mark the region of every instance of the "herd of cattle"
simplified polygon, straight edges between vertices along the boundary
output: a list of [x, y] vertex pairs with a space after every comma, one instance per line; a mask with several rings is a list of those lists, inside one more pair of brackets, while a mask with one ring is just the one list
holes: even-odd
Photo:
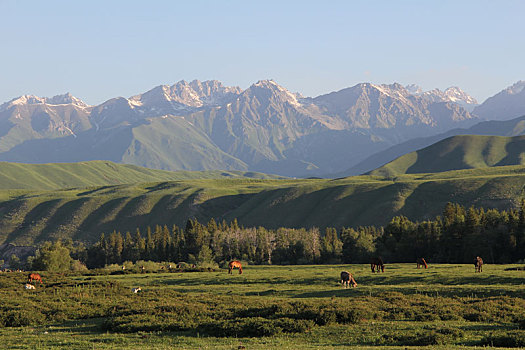
[[[357, 287], [357, 283], [352, 274], [347, 271], [342, 271], [340, 274], [340, 279], [341, 283], [344, 288], [355, 287]], [[371, 269], [372, 273], [377, 272], [384, 272], [385, 269], [385, 265], [381, 257], [375, 257], [370, 260]], [[28, 280], [25, 285], [25, 289], [35, 289], [35, 285], [31, 284], [34, 281], [41, 283], [43, 283], [41, 275], [37, 273], [30, 273], [28, 276]], [[235, 268], [239, 268], [239, 274], [243, 273], [241, 261], [235, 260], [228, 263], [228, 274], [232, 274]], [[482, 272], [483, 261], [481, 257], [477, 256], [474, 260], [475, 272]], [[423, 257], [417, 259], [416, 263], [418, 269], [422, 267], [428, 269], [428, 264]], [[132, 293], [137, 293], [141, 291], [140, 287], [131, 288]], [[171, 270], [171, 263], [167, 269]], [[142, 265], [142, 271], [144, 274], [144, 268]], [[124, 265], [122, 269], [125, 269]]]

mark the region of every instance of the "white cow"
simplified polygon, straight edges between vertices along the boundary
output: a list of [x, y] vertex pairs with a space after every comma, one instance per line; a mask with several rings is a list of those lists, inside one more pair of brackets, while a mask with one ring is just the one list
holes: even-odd
[[141, 291], [141, 288], [139, 287], [135, 288], [133, 288], [131, 289], [132, 293], [137, 293]]
[[35, 286], [30, 284], [26, 284], [25, 287], [25, 289], [31, 290], [32, 288], [34, 291], [35, 287]]

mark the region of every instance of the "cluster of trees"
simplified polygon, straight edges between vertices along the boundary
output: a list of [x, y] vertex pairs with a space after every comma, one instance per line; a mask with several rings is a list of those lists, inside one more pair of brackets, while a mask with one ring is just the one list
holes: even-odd
[[174, 225], [171, 229], [166, 226], [157, 226], [152, 230], [149, 226], [144, 237], [138, 228], [134, 234], [127, 232], [123, 235], [119, 232], [115, 231], [108, 235], [102, 234], [99, 241], [87, 250], [87, 266], [92, 267], [99, 267], [109, 264], [120, 264], [126, 261], [133, 261], [142, 260], [198, 263], [207, 262], [220, 262], [236, 259], [241, 259], [254, 264], [302, 264], [317, 263], [322, 261], [331, 262], [339, 262], [342, 254], [342, 244], [335, 229], [329, 227], [322, 236], [318, 228], [306, 229], [298, 229], [280, 228], [276, 230], [268, 230], [262, 227], [256, 228], [246, 228], [239, 226], [236, 219], [230, 223], [223, 222], [218, 224], [213, 218], [205, 225], [191, 218], [183, 229]]
[[449, 203], [445, 206], [442, 215], [432, 220], [420, 222], [412, 222], [405, 217], [394, 217], [375, 242], [376, 251], [382, 254], [387, 260], [402, 261], [422, 256], [431, 261], [456, 263], [471, 262], [477, 256], [481, 256], [486, 262], [497, 263], [523, 262], [525, 258], [525, 201], [521, 201], [520, 208], [508, 210], [487, 209], [470, 207], [469, 209], [457, 204]]
[[87, 265], [92, 268], [114, 263], [119, 264], [126, 261], [148, 260], [198, 263], [203, 262], [221, 262], [240, 258], [254, 264], [367, 263], [371, 256], [382, 256], [384, 260], [392, 262], [414, 262], [417, 257], [424, 257], [431, 262], [465, 263], [472, 261], [475, 256], [481, 256], [489, 263], [507, 263], [525, 260], [525, 200], [518, 209], [504, 210], [476, 208], [466, 208], [458, 204], [448, 203], [444, 209], [442, 215], [428, 221], [414, 222], [403, 216], [394, 217], [386, 227], [366, 227], [334, 229], [330, 227], [321, 232], [318, 228], [304, 229], [280, 228], [276, 230], [269, 230], [262, 227], [247, 228], [239, 226], [236, 220], [228, 224], [224, 222], [218, 224], [212, 219], [206, 225], [189, 219], [185, 228], [157, 226], [153, 230], [148, 227], [144, 237], [138, 228], [134, 235], [127, 231], [124, 235], [116, 231], [107, 236], [103, 234], [98, 243], [87, 249]]
[[237, 221], [217, 223], [212, 219], [205, 225], [194, 219], [188, 220], [185, 228], [161, 226], [147, 227], [144, 235], [138, 228], [135, 233], [114, 231], [108, 235], [102, 234], [98, 242], [88, 248], [70, 241], [45, 242], [37, 251], [36, 255], [23, 263], [15, 256], [10, 259], [9, 264], [16, 268], [59, 271], [101, 267], [110, 264], [121, 264], [126, 261], [163, 261], [195, 263], [220, 263], [238, 258], [253, 264], [306, 264], [329, 263], [367, 263], [372, 256], [381, 256], [387, 262], [415, 262], [417, 257], [425, 257], [428, 262], [469, 263], [476, 256], [481, 256], [488, 263], [525, 262], [525, 199], [517, 209], [503, 210], [466, 207], [448, 202], [441, 216], [423, 222], [414, 222], [403, 216], [394, 217], [386, 227], [328, 228], [322, 231], [317, 228], [304, 229], [282, 228], [271, 230], [261, 227], [244, 228]]
[[0, 260], [0, 268], [8, 268], [12, 270], [28, 270], [51, 271], [61, 272], [73, 270], [78, 271], [87, 270], [85, 263], [87, 259], [87, 251], [82, 243], [74, 242], [70, 239], [65, 240], [58, 240], [54, 242], [44, 242], [37, 250], [35, 256], [31, 255], [22, 260], [14, 253], [8, 261]]

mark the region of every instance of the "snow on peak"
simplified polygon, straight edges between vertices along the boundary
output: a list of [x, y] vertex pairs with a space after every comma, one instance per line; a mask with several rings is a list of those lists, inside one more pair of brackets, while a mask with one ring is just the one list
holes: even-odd
[[525, 88], [525, 81], [521, 80], [511, 86], [505, 89], [506, 92], [510, 94], [518, 94], [522, 92]]
[[300, 107], [302, 105], [299, 101], [302, 97], [302, 95], [298, 93], [293, 93], [288, 90], [277, 83], [274, 80], [271, 79], [267, 80], [260, 80], [249, 87], [244, 93], [249, 93], [254, 92], [254, 89], [263, 89], [271, 91], [272, 95], [277, 98], [283, 102], [287, 102], [296, 107]]
[[41, 97], [33, 95], [23, 95], [3, 104], [0, 108], [2, 110], [9, 108], [13, 106], [32, 105], [44, 104], [49, 105], [74, 105], [81, 108], [92, 107], [81, 100], [68, 93], [61, 95], [57, 95], [51, 98], [45, 97]]
[[72, 95], [68, 92], [68, 93], [60, 95], [57, 95], [51, 98], [45, 98], [46, 103], [51, 105], [72, 104], [82, 107], [89, 107], [89, 105]]
[[455, 102], [462, 102], [468, 104], [472, 104], [477, 105], [478, 103], [476, 99], [466, 93], [458, 87], [455, 86], [447, 88], [444, 92], [444, 94], [450, 101]]
[[434, 102], [453, 102], [462, 105], [477, 105], [478, 103], [476, 99], [466, 93], [458, 87], [454, 86], [448, 88], [443, 91], [437, 88], [432, 90], [424, 91], [416, 84], [412, 84], [405, 87], [406, 91], [411, 95], [417, 96], [421, 96]]
[[423, 93], [423, 91], [421, 87], [415, 84], [411, 84], [406, 86], [405, 87], [405, 88], [408, 92], [409, 93], [413, 95], [419, 95]]
[[142, 94], [130, 97], [130, 103], [135, 106], [150, 105], [158, 103], [174, 103], [179, 107], [183, 105], [187, 107], [199, 107], [213, 105], [218, 105], [231, 96], [239, 94], [241, 90], [237, 87], [226, 87], [220, 82], [215, 80], [202, 82], [194, 79], [191, 83], [182, 80], [170, 86], [164, 85], [158, 86]]

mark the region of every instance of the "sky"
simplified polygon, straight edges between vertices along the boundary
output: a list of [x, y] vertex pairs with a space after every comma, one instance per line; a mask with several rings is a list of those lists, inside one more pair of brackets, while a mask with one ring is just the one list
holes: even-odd
[[481, 102], [519, 80], [525, 80], [525, 31], [523, 24], [525, 1], [500, 0], [496, 1], [397, 0], [373, 1], [252, 1], [131, 1], [66, 0], [60, 1], [0, 0], [0, 104], [25, 93], [48, 97], [68, 92], [90, 104], [97, 104], [117, 96], [127, 97], [144, 92], [158, 85], [175, 83], [180, 80], [219, 80], [226, 84], [246, 88], [261, 79], [272, 79], [293, 92], [299, 92], [306, 96], [315, 96], [355, 85], [360, 82], [418, 84], [425, 90], [458, 86]]

